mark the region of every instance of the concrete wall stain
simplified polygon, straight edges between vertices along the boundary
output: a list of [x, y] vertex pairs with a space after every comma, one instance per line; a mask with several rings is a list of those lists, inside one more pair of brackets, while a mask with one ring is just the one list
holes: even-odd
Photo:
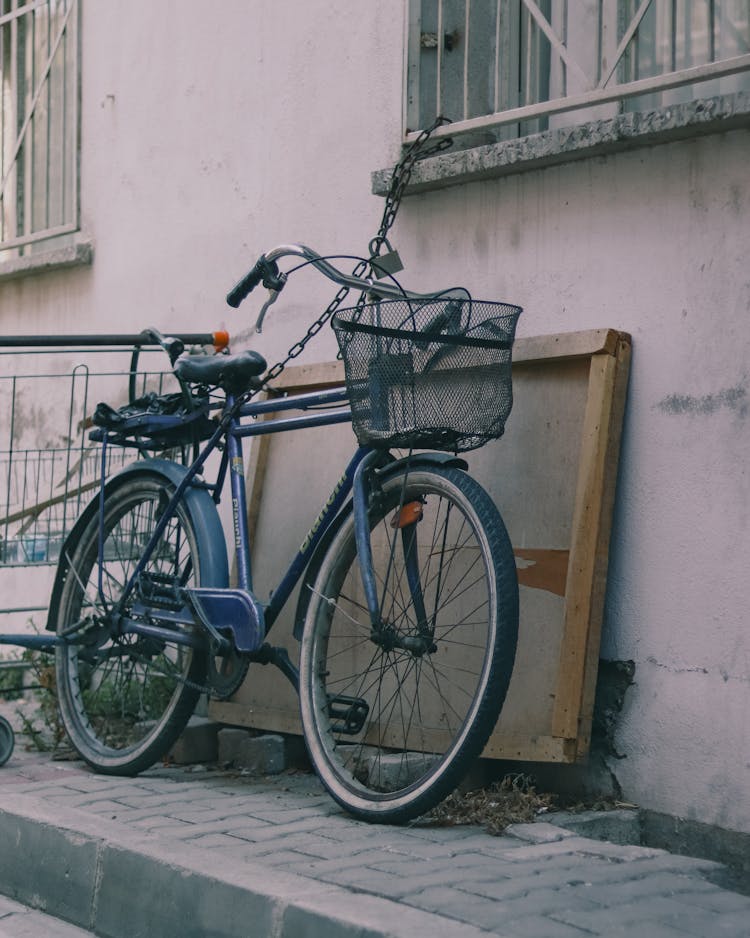
[[732, 411], [742, 418], [747, 416], [748, 409], [747, 388], [741, 384], [734, 387], [721, 390], [715, 393], [696, 397], [691, 395], [681, 394], [672, 394], [665, 397], [656, 405], [659, 410], [670, 415], [683, 415], [688, 414], [704, 416], [712, 415], [722, 409], [727, 409]]

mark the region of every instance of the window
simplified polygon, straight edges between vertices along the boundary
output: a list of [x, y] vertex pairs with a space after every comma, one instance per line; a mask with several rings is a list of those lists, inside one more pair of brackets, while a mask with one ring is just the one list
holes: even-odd
[[410, 0], [409, 17], [406, 118], [407, 140], [441, 114], [453, 120], [449, 135], [468, 134], [467, 144], [499, 141], [540, 131], [614, 116], [625, 110], [644, 110], [750, 88], [750, 0]]
[[0, 261], [22, 258], [66, 244], [78, 226], [78, 104], [79, 91], [77, 0], [0, 0], [0, 57], [2, 65], [2, 79], [0, 109]]

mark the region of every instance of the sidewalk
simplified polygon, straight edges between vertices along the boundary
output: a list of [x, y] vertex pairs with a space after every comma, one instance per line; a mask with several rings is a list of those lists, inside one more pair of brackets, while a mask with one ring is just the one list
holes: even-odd
[[487, 934], [521, 938], [582, 938], [593, 935], [637, 935], [649, 938], [740, 936], [750, 935], [750, 897], [722, 888], [724, 868], [710, 861], [679, 856], [660, 850], [589, 839], [548, 821], [511, 827], [502, 837], [493, 837], [476, 827], [377, 827], [351, 820], [329, 799], [313, 776], [301, 772], [262, 777], [246, 777], [200, 768], [157, 768], [133, 780], [94, 775], [79, 762], [54, 762], [47, 755], [25, 752], [20, 738], [14, 755], [0, 771], [0, 894], [110, 938], [240, 936], [271, 938], [397, 938], [475, 938]]

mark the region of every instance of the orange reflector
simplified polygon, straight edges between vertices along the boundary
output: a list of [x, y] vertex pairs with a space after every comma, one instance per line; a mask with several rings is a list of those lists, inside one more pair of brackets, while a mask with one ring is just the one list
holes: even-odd
[[212, 333], [214, 348], [217, 354], [228, 348], [230, 339], [228, 331], [224, 330], [220, 330]]
[[390, 524], [393, 529], [402, 528], [415, 523], [421, 519], [423, 512], [423, 506], [422, 502], [417, 500], [406, 504], [392, 518]]

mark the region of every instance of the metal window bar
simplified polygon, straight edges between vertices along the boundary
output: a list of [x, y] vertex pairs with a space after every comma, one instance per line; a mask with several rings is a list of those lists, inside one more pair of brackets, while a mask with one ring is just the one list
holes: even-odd
[[78, 0], [39, 0], [23, 3], [18, 0], [4, 0], [0, 6], [0, 61], [2, 68], [0, 107], [0, 257], [17, 256], [33, 251], [37, 243], [75, 232], [78, 228], [78, 133], [79, 85]]
[[[565, 0], [410, 0], [407, 74], [406, 141], [410, 141], [440, 113], [453, 121], [436, 132], [439, 136], [478, 132], [486, 139], [503, 139], [543, 129], [552, 118], [565, 114], [568, 124], [590, 119], [592, 106], [611, 105], [615, 112], [661, 106], [676, 99], [666, 93], [680, 88], [681, 100], [718, 93], [716, 81], [736, 76], [728, 89], [750, 88], [750, 2], [744, 0], [578, 0], [574, 5]], [[484, 108], [478, 109], [476, 89], [483, 86], [489, 73], [491, 84]], [[484, 44], [475, 41], [478, 33], [486, 37]]]

